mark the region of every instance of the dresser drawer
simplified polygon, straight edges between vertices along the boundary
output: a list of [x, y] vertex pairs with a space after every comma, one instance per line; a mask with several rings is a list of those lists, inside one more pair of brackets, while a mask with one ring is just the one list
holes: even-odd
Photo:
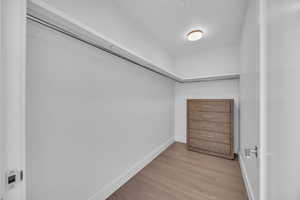
[[231, 149], [230, 145], [226, 144], [218, 143], [207, 141], [196, 139], [191, 138], [190, 141], [190, 145], [192, 148], [196, 148], [200, 150], [210, 152], [217, 153], [225, 155], [229, 155], [231, 153]]
[[191, 111], [201, 111], [206, 112], [204, 111], [211, 112], [231, 112], [231, 105], [229, 101], [220, 100], [208, 101], [202, 101], [188, 100], [188, 104], [190, 112]]
[[207, 131], [223, 133], [230, 133], [231, 131], [231, 124], [227, 123], [213, 122], [208, 121], [194, 120], [192, 119], [188, 121], [188, 125], [189, 129], [203, 130]]
[[214, 132], [207, 131], [201, 130], [196, 130], [190, 129], [189, 132], [190, 135], [188, 136], [192, 139], [197, 139], [209, 141], [214, 142], [222, 143], [226, 144], [230, 144], [231, 142], [230, 134], [226, 134]]
[[189, 119], [200, 120], [208, 121], [217, 122], [231, 123], [231, 113], [221, 112], [210, 112], [190, 111], [189, 114]]

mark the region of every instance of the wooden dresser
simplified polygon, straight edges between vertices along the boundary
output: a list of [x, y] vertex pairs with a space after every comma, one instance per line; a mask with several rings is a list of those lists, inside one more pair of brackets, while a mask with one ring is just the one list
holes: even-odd
[[229, 159], [234, 159], [233, 144], [233, 122], [234, 99], [187, 99], [187, 141], [188, 149], [194, 151], [200, 152], [222, 157]]

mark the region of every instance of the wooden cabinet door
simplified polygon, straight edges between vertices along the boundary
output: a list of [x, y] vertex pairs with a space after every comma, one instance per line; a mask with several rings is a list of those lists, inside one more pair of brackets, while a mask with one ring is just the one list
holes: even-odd
[[187, 141], [188, 149], [190, 150], [230, 159], [234, 159], [233, 145], [233, 117], [234, 99], [187, 99]]

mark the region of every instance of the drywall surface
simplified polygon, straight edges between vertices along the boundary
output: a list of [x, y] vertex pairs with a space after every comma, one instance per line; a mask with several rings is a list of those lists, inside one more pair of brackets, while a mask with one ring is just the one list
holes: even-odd
[[266, 0], [266, 41], [264, 41], [266, 45], [266, 64], [267, 76], [266, 80], [267, 88], [267, 100], [268, 140], [268, 152], [270, 156], [268, 160], [268, 179], [267, 183], [268, 189], [268, 200], [280, 200], [285, 199], [292, 200], [296, 200], [300, 199], [300, 162], [299, 155], [300, 139], [299, 130], [300, 96], [299, 89], [300, 81], [299, 77], [300, 73], [300, 61], [299, 57], [300, 49], [300, 4], [298, 0]]
[[244, 156], [244, 152], [245, 148], [252, 148], [256, 145], [259, 145], [258, 137], [259, 133], [259, 63], [259, 33], [258, 22], [257, 1], [255, 0], [249, 2], [249, 4], [243, 30], [241, 44], [241, 63], [240, 86], [240, 117], [241, 121], [240, 134], [240, 141], [241, 151], [240, 155], [244, 161], [245, 167], [246, 177], [248, 177], [249, 186], [248, 190], [255, 200], [258, 200], [258, 161], [254, 156], [247, 160]]
[[176, 83], [175, 88], [175, 140], [181, 142], [186, 142], [186, 111], [187, 113], [186, 107], [186, 103], [187, 99], [235, 99], [234, 118], [234, 123], [235, 152], [238, 152], [239, 144], [239, 84], [239, 80], [224, 80], [222, 81], [213, 81], [193, 83], [186, 83], [182, 84], [180, 83]]
[[92, 28], [106, 39], [117, 45], [117, 46], [125, 49], [150, 62], [156, 66], [168, 71], [172, 71], [171, 67], [172, 65], [170, 57], [163, 47], [135, 20], [131, 18], [125, 13], [112, 1], [87, 0], [83, 1], [65, 0], [40, 0], [56, 8], [72, 18]]
[[109, 183], [114, 180], [155, 149], [173, 137], [174, 130], [174, 83], [169, 79], [143, 69], [135, 65], [44, 27], [30, 21], [28, 25], [27, 72], [26, 126], [27, 130], [27, 199], [34, 200], [63, 200], [67, 199], [78, 200], [88, 199]]
[[176, 59], [175, 58], [174, 73], [185, 78], [190, 78], [199, 77], [212, 76], [221, 74], [225, 74], [240, 73], [240, 54], [239, 45], [232, 45], [228, 46], [199, 51], [192, 54], [185, 55], [184, 51], [182, 55]]

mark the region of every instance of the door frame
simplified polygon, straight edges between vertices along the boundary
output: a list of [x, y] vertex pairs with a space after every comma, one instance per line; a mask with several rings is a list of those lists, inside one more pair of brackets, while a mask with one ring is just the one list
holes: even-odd
[[26, 24], [27, 0], [1, 0], [1, 42], [2, 46], [1, 53], [1, 76], [0, 93], [2, 98], [0, 110], [1, 110], [0, 124], [3, 125], [1, 130], [0, 130], [3, 143], [2, 156], [2, 162], [1, 177], [2, 181], [1, 188], [4, 200], [26, 200], [26, 184], [25, 173], [24, 174], [23, 181], [20, 182], [13, 188], [8, 191], [5, 183], [5, 175], [8, 170], [16, 170], [25, 172], [25, 158], [26, 153], [25, 142], [25, 95], [26, 51]]
[[267, 147], [268, 143], [267, 126], [267, 107], [268, 103], [267, 92], [268, 88], [267, 87], [268, 74], [267, 69], [267, 64], [266, 60], [267, 56], [267, 45], [266, 41], [267, 33], [267, 0], [259, 0], [257, 10], [258, 10], [259, 28], [259, 147], [258, 151], [259, 155], [259, 186], [259, 200], [268, 200], [267, 184], [268, 186], [267, 179], [268, 179], [267, 174], [268, 174], [267, 170], [267, 161], [269, 158]]
[[[1, 81], [0, 86], [0, 200], [3, 200], [4, 192], [4, 182], [5, 184], [4, 177], [5, 172], [4, 167], [4, 160], [5, 162], [4, 155], [5, 157], [4, 148], [4, 131], [3, 124], [4, 126], [3, 113], [4, 104], [3, 101], [3, 85], [2, 81]], [[0, 70], [1, 77], [0, 80], [3, 80], [2, 79], [3, 75], [2, 77], [3, 72], [2, 67], [2, 62], [0, 65], [1, 72]], [[0, 61], [2, 59], [1, 55], [0, 57]], [[1, 41], [0, 44], [1, 46]], [[2, 53], [1, 51], [0, 53]]]

